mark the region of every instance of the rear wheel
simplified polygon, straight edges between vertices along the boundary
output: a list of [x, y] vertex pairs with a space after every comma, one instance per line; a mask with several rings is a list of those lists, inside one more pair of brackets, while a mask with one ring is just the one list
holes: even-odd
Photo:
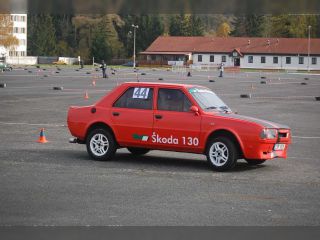
[[95, 129], [90, 132], [87, 138], [86, 143], [87, 151], [88, 153], [93, 159], [101, 161], [110, 160], [114, 155], [116, 151], [116, 144], [115, 140], [113, 136], [110, 132], [105, 129], [99, 128], [101, 129]]
[[234, 142], [232, 142], [229, 138], [223, 137], [216, 137], [218, 138], [211, 139], [209, 142], [206, 153], [207, 159], [209, 163], [214, 170], [220, 171], [224, 171], [232, 169], [235, 165], [238, 157], [238, 151], [236, 146]]
[[149, 149], [141, 148], [127, 147], [129, 148], [127, 148], [129, 152], [130, 152], [134, 155], [143, 155], [149, 152], [150, 151]]
[[246, 159], [246, 160], [248, 164], [253, 166], [254, 165], [258, 165], [262, 164], [267, 160], [260, 160], [250, 159]]

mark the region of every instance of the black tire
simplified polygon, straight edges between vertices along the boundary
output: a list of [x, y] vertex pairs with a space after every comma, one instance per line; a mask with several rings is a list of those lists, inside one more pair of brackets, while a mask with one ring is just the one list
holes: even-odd
[[127, 147], [128, 151], [134, 155], [143, 155], [149, 152], [150, 150], [151, 149], [142, 148], [128, 147], [128, 149]]
[[236, 144], [228, 138], [226, 137], [216, 137], [216, 138], [209, 140], [206, 151], [207, 160], [212, 168], [217, 171], [226, 171], [232, 169], [235, 165], [237, 161], [238, 157], [238, 150]]
[[266, 160], [261, 160], [249, 159], [245, 159], [250, 166], [251, 164], [251, 166], [263, 164]]
[[[93, 158], [94, 160], [103, 161], [111, 160], [113, 157], [117, 149], [117, 145], [115, 140], [113, 136], [108, 130], [101, 128], [97, 129], [93, 129], [88, 135], [86, 141], [87, 153], [88, 151], [89, 156]], [[107, 144], [106, 146], [102, 146], [101, 143], [103, 143]], [[98, 147], [95, 150], [94, 147]]]

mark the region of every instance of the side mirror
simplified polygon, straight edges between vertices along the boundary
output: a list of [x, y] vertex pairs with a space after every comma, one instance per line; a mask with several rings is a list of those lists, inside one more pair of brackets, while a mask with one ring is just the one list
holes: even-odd
[[191, 106], [190, 109], [191, 113], [192, 112], [197, 116], [199, 116], [199, 110], [197, 106]]

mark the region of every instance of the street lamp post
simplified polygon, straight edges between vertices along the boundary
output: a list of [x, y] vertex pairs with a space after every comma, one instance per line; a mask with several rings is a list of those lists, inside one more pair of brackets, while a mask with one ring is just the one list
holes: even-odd
[[133, 60], [133, 68], [137, 67], [136, 66], [136, 29], [140, 27], [137, 25], [132, 24], [132, 26], [134, 29], [134, 45]]
[[310, 39], [311, 31], [311, 27], [309, 24], [308, 29], [308, 73], [310, 70]]

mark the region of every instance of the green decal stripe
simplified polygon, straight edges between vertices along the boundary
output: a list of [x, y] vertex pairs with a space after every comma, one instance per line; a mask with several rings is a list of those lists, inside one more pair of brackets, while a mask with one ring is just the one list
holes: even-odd
[[132, 137], [133, 135], [133, 139], [140, 140], [142, 140], [143, 136], [144, 135], [133, 134]]

